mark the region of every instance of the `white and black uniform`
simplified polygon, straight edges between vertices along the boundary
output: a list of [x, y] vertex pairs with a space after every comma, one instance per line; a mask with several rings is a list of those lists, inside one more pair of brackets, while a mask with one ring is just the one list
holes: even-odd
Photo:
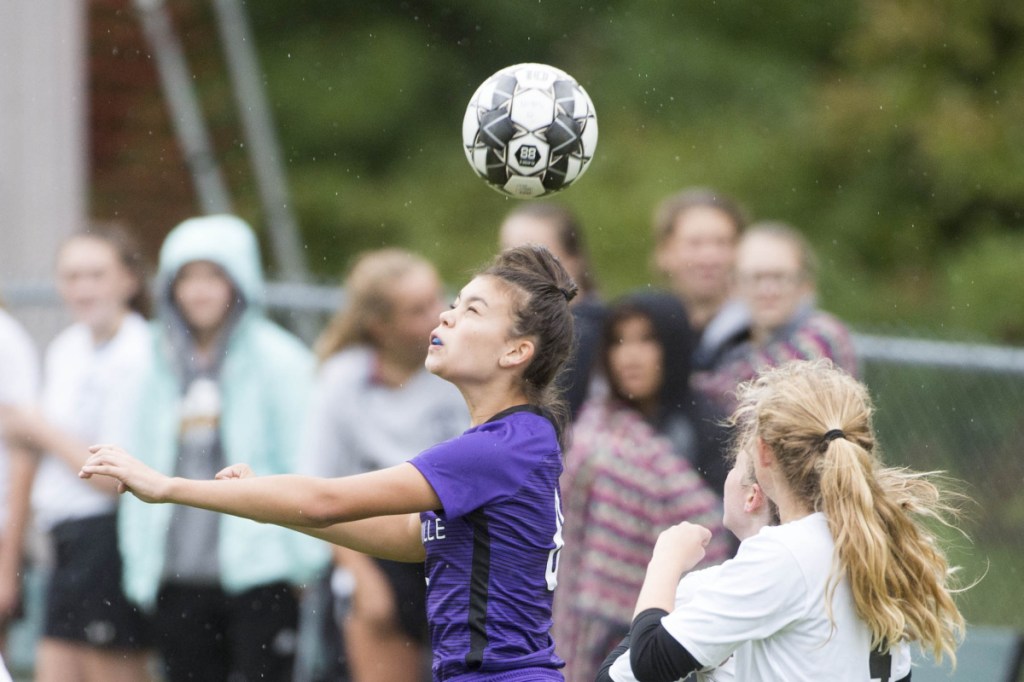
[[677, 597], [686, 600], [686, 607], [668, 614], [653, 608], [637, 616], [631, 631], [632, 667], [616, 660], [602, 673], [619, 682], [632, 679], [633, 668], [641, 668], [643, 678], [673, 681], [696, 669], [713, 674], [705, 680], [815, 681], [858, 682], [873, 680], [895, 682], [909, 675], [909, 652], [905, 644], [895, 648], [892, 656], [871, 655], [871, 632], [856, 614], [848, 583], [841, 579], [834, 593], [831, 622], [826, 604], [826, 590], [832, 567], [834, 543], [824, 514], [816, 513], [778, 527], [768, 527], [742, 543], [736, 557], [713, 570], [696, 573], [677, 590]]
[[[904, 641], [894, 648], [887, 654], [870, 654], [871, 668], [869, 682], [910, 682], [911, 668], [911, 653], [909, 644]], [[696, 594], [716, 579], [722, 567], [719, 565], [685, 574], [677, 587], [675, 598], [675, 609], [679, 609], [690, 602]], [[621, 652], [607, 670], [607, 677], [599, 677], [598, 682], [638, 682], [632, 671], [627, 639], [617, 651]], [[717, 667], [695, 672], [697, 682], [733, 682], [737, 679], [735, 669], [734, 655]]]

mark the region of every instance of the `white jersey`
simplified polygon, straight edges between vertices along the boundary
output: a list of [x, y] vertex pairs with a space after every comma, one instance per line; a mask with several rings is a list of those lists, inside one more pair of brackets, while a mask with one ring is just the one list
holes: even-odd
[[[697, 593], [716, 580], [722, 568], [721, 564], [701, 570], [688, 573], [680, 580], [676, 591], [674, 609], [678, 609], [689, 603]], [[903, 679], [911, 672], [911, 652], [908, 642], [902, 642], [892, 649], [890, 674], [885, 677], [872, 677], [866, 682], [892, 682]], [[735, 655], [725, 660], [721, 665], [696, 672], [697, 682], [736, 682]], [[628, 650], [614, 662], [609, 674], [613, 682], [637, 682], [630, 665]], [[870, 652], [864, 654], [870, 657]]]
[[[152, 342], [148, 325], [139, 314], [128, 313], [113, 339], [97, 347], [90, 332], [84, 325], [74, 324], [60, 333], [48, 347], [44, 367], [43, 411], [52, 425], [87, 444], [124, 442], [130, 430], [141, 377], [150, 365]], [[117, 498], [100, 492], [78, 477], [77, 471], [55, 455], [49, 453], [41, 461], [34, 483], [32, 501], [37, 523], [43, 531], [63, 521], [82, 518], [115, 511]]]
[[664, 628], [704, 666], [716, 667], [734, 654], [737, 679], [788, 682], [831, 680], [835, 682], [863, 682], [869, 678], [870, 631], [856, 614], [847, 580], [839, 580], [832, 603], [832, 622], [826, 609], [826, 588], [832, 569], [834, 542], [824, 514], [818, 513], [778, 526], [765, 528], [742, 543], [736, 557], [723, 565], [717, 578], [697, 593], [686, 608], [675, 611], [663, 619]]
[[[826, 589], [832, 566], [834, 543], [824, 514], [816, 513], [793, 522], [765, 529], [742, 543], [735, 558], [679, 587], [676, 597], [687, 605], [662, 618], [662, 625], [712, 676], [703, 679], [719, 682], [731, 679], [788, 682], [828, 680], [838, 682], [864, 682], [871, 679], [870, 631], [856, 614], [847, 581], [839, 580], [832, 604], [833, 627], [826, 608]], [[909, 648], [904, 643], [894, 649], [890, 680], [898, 680], [909, 672]], [[612, 676], [618, 682], [632, 678]], [[623, 673], [621, 660], [617, 672]]]
[[[721, 569], [721, 564], [704, 569], [690, 572], [684, 575], [677, 586], [674, 608], [677, 609], [691, 601], [694, 595], [706, 585], [713, 581]], [[730, 656], [720, 667], [699, 671], [695, 674], [698, 682], [732, 682], [735, 678], [733, 660]], [[614, 662], [609, 675], [614, 682], [637, 682], [630, 665], [628, 650]]]
[[468, 410], [460, 393], [452, 384], [422, 369], [413, 374], [403, 386], [395, 388], [383, 384], [375, 378], [376, 352], [369, 348], [359, 346], [346, 349], [330, 357], [320, 369], [308, 420], [300, 466], [302, 474], [326, 477], [337, 477], [377, 470], [406, 462], [426, 448], [461, 434], [470, 424]]
[[[0, 308], [0, 405], [32, 406], [36, 401], [39, 382], [39, 368], [35, 347], [30, 337], [21, 325], [4, 310]], [[0, 436], [0, 528], [6, 520], [7, 508], [6, 500], [8, 488], [8, 458], [3, 439]]]

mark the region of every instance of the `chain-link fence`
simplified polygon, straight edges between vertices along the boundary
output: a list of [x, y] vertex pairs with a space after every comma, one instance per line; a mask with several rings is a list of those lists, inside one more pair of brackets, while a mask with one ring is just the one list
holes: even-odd
[[979, 582], [963, 595], [961, 602], [970, 623], [1003, 624], [1024, 631], [1024, 409], [1024, 349], [1018, 349], [895, 338], [860, 336], [858, 340], [865, 380], [877, 402], [876, 426], [889, 463], [909, 466], [918, 470], [942, 470], [964, 483], [964, 490], [975, 502], [966, 506], [965, 527], [973, 542], [954, 537], [953, 563], [961, 566], [963, 583]]

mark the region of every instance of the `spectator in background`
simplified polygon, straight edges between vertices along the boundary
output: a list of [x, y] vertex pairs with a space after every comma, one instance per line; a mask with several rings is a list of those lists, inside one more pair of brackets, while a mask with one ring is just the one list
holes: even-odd
[[[711, 189], [689, 188], [667, 198], [656, 209], [653, 223], [656, 242], [654, 258], [657, 269], [668, 279], [672, 289], [686, 308], [691, 327], [699, 340], [691, 352], [694, 372], [713, 371], [725, 354], [739, 342], [748, 329], [749, 317], [746, 307], [734, 294], [734, 272], [736, 245], [747, 221], [743, 211], [735, 201]], [[729, 437], [717, 422], [722, 416], [716, 407], [707, 403], [703, 393], [694, 392], [694, 408], [699, 444], [696, 450], [695, 466], [715, 491], [721, 491], [727, 474], [725, 459]]]
[[[429, 446], [461, 434], [470, 423], [464, 400], [455, 386], [426, 371], [424, 366], [431, 333], [444, 306], [442, 284], [433, 266], [425, 259], [401, 249], [385, 249], [360, 255], [344, 283], [345, 301], [318, 342], [317, 353], [322, 363], [310, 415], [302, 468], [309, 475], [333, 478], [377, 470], [400, 464]], [[405, 563], [372, 558], [351, 549], [333, 545], [337, 577], [331, 582], [339, 588], [354, 581], [351, 608], [343, 624], [348, 664], [353, 682], [416, 681], [430, 671], [423, 563]]]
[[[127, 440], [151, 466], [169, 475], [210, 479], [229, 463], [245, 460], [262, 474], [283, 474], [295, 471], [295, 457], [313, 379], [313, 356], [298, 339], [266, 319], [262, 311], [263, 279], [256, 240], [248, 224], [232, 215], [218, 215], [189, 219], [171, 231], [161, 248], [157, 282], [159, 318], [150, 341], [156, 353], [140, 394], [134, 432]], [[298, 617], [297, 588], [324, 566], [327, 552], [320, 543], [279, 528], [176, 505], [145, 505], [126, 495], [120, 509], [121, 546], [125, 565], [125, 589], [130, 598], [154, 613], [154, 634], [168, 681], [289, 680], [293, 668]]]
[[628, 632], [633, 609], [655, 541], [662, 530], [686, 519], [716, 529], [707, 551], [707, 565], [725, 560], [731, 552], [731, 541], [721, 529], [721, 496], [711, 489], [691, 464], [695, 442], [688, 384], [693, 337], [684, 308], [672, 294], [636, 294], [612, 305], [605, 323], [599, 358], [609, 385], [609, 395], [589, 399], [576, 423], [561, 482], [565, 518], [553, 631], [558, 653], [566, 662], [567, 682], [593, 681], [605, 656]]
[[747, 223], [743, 210], [729, 197], [707, 188], [689, 188], [667, 198], [656, 209], [654, 218], [655, 248], [654, 261], [659, 272], [668, 278], [671, 288], [686, 307], [691, 327], [700, 338], [693, 355], [694, 370], [703, 371], [714, 367], [721, 354], [734, 344], [736, 337], [746, 329], [748, 322], [746, 307], [734, 297], [733, 276], [737, 242]]
[[[24, 538], [30, 515], [30, 494], [35, 467], [34, 455], [14, 439], [6, 439], [0, 423], [0, 649], [5, 649], [7, 629], [21, 611], [21, 578]], [[35, 404], [39, 385], [39, 364], [34, 343], [22, 326], [0, 306], [0, 409], [29, 407]]]
[[699, 373], [694, 377], [695, 388], [703, 394], [721, 417], [730, 415], [736, 407], [734, 391], [741, 383], [753, 379], [762, 368], [782, 365], [789, 360], [826, 358], [853, 375], [857, 375], [857, 359], [849, 331], [839, 319], [816, 308], [817, 260], [806, 238], [791, 226], [776, 222], [764, 222], [749, 227], [738, 246], [736, 264], [737, 292], [750, 311], [751, 320], [749, 330], [740, 344], [729, 351], [712, 371]]
[[56, 336], [46, 351], [41, 412], [8, 408], [1, 413], [6, 436], [43, 454], [35, 470], [32, 503], [35, 523], [52, 540], [54, 562], [48, 581], [43, 631], [36, 655], [36, 680], [41, 682], [146, 680], [149, 636], [145, 617], [124, 597], [117, 541], [117, 488], [96, 480], [84, 481], [77, 476], [92, 443], [120, 440], [128, 430], [135, 410], [131, 399], [134, 383], [149, 362], [150, 344], [145, 318], [149, 302], [139, 250], [125, 232], [111, 226], [73, 235], [59, 249], [56, 268], [58, 292], [75, 322]]
[[598, 295], [590, 258], [584, 243], [581, 225], [574, 214], [566, 207], [556, 203], [532, 202], [523, 204], [507, 215], [500, 228], [499, 238], [501, 250], [530, 243], [545, 246], [562, 263], [579, 288], [579, 295], [571, 302], [576, 338], [574, 350], [559, 382], [573, 417], [577, 415], [589, 393], [600, 332], [606, 310]]

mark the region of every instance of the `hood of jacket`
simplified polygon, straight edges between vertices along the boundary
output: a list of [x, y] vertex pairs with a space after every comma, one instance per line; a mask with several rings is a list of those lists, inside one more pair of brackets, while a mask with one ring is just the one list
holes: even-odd
[[167, 236], [160, 251], [157, 279], [158, 297], [161, 304], [171, 303], [171, 286], [182, 267], [191, 262], [208, 261], [218, 265], [232, 281], [237, 293], [241, 295], [247, 308], [263, 308], [264, 280], [258, 244], [252, 229], [244, 220], [232, 215], [211, 215], [188, 219], [177, 226]]

